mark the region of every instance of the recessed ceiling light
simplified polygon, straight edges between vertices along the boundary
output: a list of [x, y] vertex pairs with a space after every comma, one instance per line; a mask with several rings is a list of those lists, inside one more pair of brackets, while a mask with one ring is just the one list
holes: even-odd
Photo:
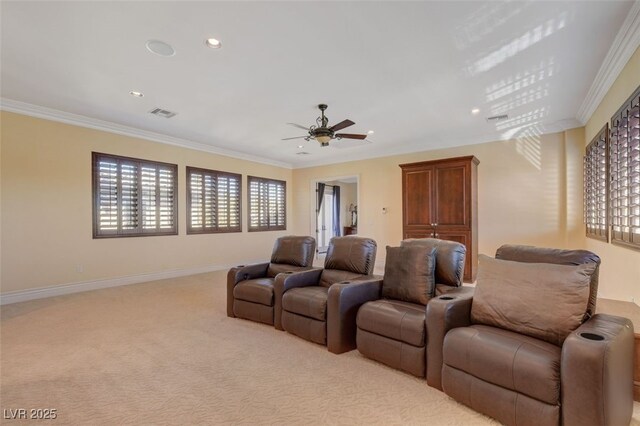
[[471, 110], [471, 113], [475, 115], [477, 115], [480, 111], [480, 109], [479, 108], [475, 108]]
[[208, 47], [215, 49], [221, 48], [221, 42], [218, 40], [214, 38], [209, 38], [205, 40], [205, 45]]
[[147, 49], [151, 52], [161, 56], [168, 57], [175, 55], [175, 51], [172, 46], [162, 41], [156, 40], [148, 40], [145, 45]]
[[298, 145], [298, 148], [303, 148], [303, 145]]
[[129, 94], [135, 97], [139, 97], [140, 98], [144, 96], [144, 94], [140, 92], [136, 91], [130, 91]]
[[374, 134], [375, 133], [374, 130], [370, 130], [366, 133], [370, 134]]

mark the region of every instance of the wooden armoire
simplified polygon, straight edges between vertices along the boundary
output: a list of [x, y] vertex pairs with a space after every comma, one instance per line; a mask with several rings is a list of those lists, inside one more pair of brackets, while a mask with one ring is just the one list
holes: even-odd
[[464, 273], [464, 282], [475, 282], [477, 267], [478, 226], [477, 213], [477, 167], [480, 161], [473, 156], [460, 157], [406, 164], [401, 164], [402, 173], [403, 203], [403, 239], [412, 238], [425, 238], [429, 237], [460, 242], [466, 246], [466, 261]]

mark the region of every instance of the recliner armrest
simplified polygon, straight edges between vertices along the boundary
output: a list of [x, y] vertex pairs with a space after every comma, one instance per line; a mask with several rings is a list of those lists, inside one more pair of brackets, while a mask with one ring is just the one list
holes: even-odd
[[426, 312], [427, 345], [426, 356], [427, 374], [427, 384], [442, 391], [442, 386], [441, 382], [443, 361], [443, 344], [446, 333], [453, 328], [470, 326], [470, 315], [473, 296], [473, 291], [470, 291], [468, 287], [463, 286], [449, 292], [444, 295], [433, 298], [428, 302]]
[[235, 317], [233, 310], [233, 303], [234, 299], [233, 294], [233, 290], [236, 284], [241, 281], [263, 277], [267, 276], [267, 271], [269, 266], [269, 262], [262, 263], [247, 265], [241, 265], [233, 267], [228, 271], [227, 278], [227, 317]]
[[274, 284], [274, 325], [276, 329], [283, 330], [281, 318], [282, 318], [282, 298], [285, 292], [292, 288], [318, 285], [323, 268], [315, 268], [299, 272], [287, 272], [278, 274], [275, 279]]
[[328, 292], [327, 309], [327, 347], [330, 352], [338, 354], [352, 350], [356, 348], [356, 318], [359, 307], [369, 301], [380, 299], [382, 283], [382, 277], [369, 275], [350, 281], [339, 282], [331, 285]]
[[567, 337], [562, 346], [561, 371], [562, 425], [628, 425], [631, 419], [633, 408], [633, 372], [634, 338], [633, 325], [629, 319], [605, 314], [596, 314]]

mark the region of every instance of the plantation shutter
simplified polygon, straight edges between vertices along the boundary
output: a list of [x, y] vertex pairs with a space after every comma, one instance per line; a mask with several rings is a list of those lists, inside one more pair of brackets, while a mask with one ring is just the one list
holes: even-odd
[[640, 248], [640, 89], [639, 87], [611, 119], [610, 144], [610, 198], [611, 240], [615, 243]]
[[187, 203], [188, 224], [187, 233], [194, 233], [241, 232], [241, 225], [240, 201], [241, 195], [241, 175], [237, 174], [187, 167], [188, 196]]
[[249, 231], [257, 231], [282, 230], [286, 229], [286, 182], [284, 181], [248, 176], [249, 196]]
[[177, 207], [176, 196], [176, 173], [170, 169], [161, 166], [158, 170], [158, 185], [159, 189], [158, 210], [158, 227], [162, 230], [166, 230], [177, 229], [176, 216], [174, 213], [174, 206]]
[[608, 180], [607, 176], [609, 141], [608, 126], [606, 125], [587, 146], [584, 161], [584, 219], [586, 227], [586, 236], [589, 237], [608, 241], [608, 196], [607, 192]]
[[177, 183], [177, 165], [162, 163], [98, 153], [93, 153], [94, 211], [93, 238], [153, 235], [168, 235], [177, 234], [177, 207], [176, 203]]
[[127, 233], [136, 233], [139, 229], [139, 217], [140, 213], [139, 196], [138, 167], [136, 163], [128, 163], [118, 161], [119, 181], [119, 186], [115, 187], [116, 192], [120, 195], [118, 212], [119, 222], [118, 233], [124, 234]]
[[97, 173], [97, 187], [94, 191], [94, 198], [96, 198], [98, 213], [97, 217], [98, 221], [97, 226], [103, 233], [117, 233], [120, 226], [118, 210], [119, 202], [119, 193], [117, 189], [119, 185], [119, 167], [117, 162], [104, 159], [98, 161], [94, 167], [96, 169], [93, 174]]

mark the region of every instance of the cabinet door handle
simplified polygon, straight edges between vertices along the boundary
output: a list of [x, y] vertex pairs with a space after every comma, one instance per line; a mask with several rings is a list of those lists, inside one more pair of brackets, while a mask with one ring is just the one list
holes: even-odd
[[435, 238], [438, 238], [439, 236], [439, 234], [437, 233], [435, 233]]

